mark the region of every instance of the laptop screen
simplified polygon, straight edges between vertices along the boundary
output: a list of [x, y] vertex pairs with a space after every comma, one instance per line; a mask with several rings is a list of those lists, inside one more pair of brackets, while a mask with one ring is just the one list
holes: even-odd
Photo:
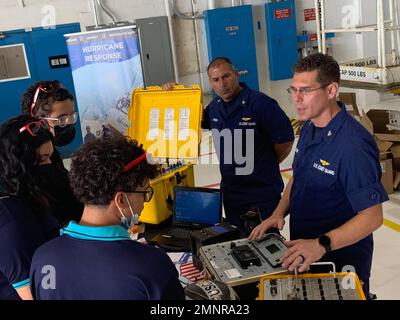
[[174, 190], [175, 194], [174, 205], [174, 223], [190, 223], [212, 225], [221, 222], [222, 210], [221, 193], [219, 189], [213, 189], [190, 187], [175, 187]]

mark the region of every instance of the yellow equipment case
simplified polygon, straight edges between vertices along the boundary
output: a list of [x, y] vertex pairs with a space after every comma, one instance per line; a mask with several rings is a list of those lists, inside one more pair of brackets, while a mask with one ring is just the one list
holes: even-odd
[[366, 300], [361, 283], [357, 275], [352, 272], [343, 272], [341, 273], [332, 273], [312, 274], [312, 273], [293, 275], [293, 274], [267, 275], [260, 279], [259, 290], [259, 296], [256, 300]]
[[132, 93], [131, 103], [128, 113], [128, 118], [131, 125], [127, 130], [127, 135], [142, 144], [145, 150], [155, 158], [165, 162], [160, 176], [149, 182], [154, 190], [154, 195], [151, 201], [144, 204], [144, 209], [141, 214], [139, 221], [152, 224], [159, 224], [172, 215], [173, 193], [174, 185], [189, 186], [194, 186], [194, 170], [192, 162], [199, 158], [199, 147], [201, 139], [201, 121], [203, 108], [201, 102], [201, 89], [198, 85], [188, 87], [177, 85], [170, 91], [166, 91], [159, 87], [149, 87], [145, 89], [135, 89]]

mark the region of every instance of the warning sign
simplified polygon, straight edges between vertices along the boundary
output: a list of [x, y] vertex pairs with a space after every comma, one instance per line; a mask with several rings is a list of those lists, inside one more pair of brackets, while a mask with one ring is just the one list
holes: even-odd
[[291, 9], [289, 8], [284, 9], [274, 10], [274, 18], [277, 19], [286, 19], [290, 18], [291, 14]]
[[316, 41], [317, 39], [317, 34], [312, 34], [310, 35], [309, 36], [309, 40], [312, 41]]
[[311, 8], [309, 9], [305, 9], [304, 11], [305, 21], [312, 21], [316, 20], [316, 15], [315, 8]]

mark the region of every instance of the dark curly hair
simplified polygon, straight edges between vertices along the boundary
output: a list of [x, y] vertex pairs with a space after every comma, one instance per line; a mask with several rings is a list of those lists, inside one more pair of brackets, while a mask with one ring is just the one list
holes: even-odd
[[70, 174], [71, 187], [78, 200], [86, 205], [106, 206], [110, 204], [116, 192], [128, 192], [136, 190], [138, 186], [144, 185], [148, 179], [152, 179], [158, 174], [158, 166], [150, 164], [145, 160], [140, 163], [130, 170], [124, 173], [122, 171], [125, 165], [142, 155], [144, 151], [140, 145], [139, 147], [137, 141], [121, 135], [113, 135], [109, 137], [103, 137], [91, 142], [85, 144], [73, 155], [72, 160]]
[[28, 123], [32, 121], [37, 121], [40, 119], [25, 115], [21, 115], [10, 119], [2, 124], [0, 128], [0, 189], [6, 194], [19, 197], [33, 202], [39, 206], [41, 210], [48, 211], [48, 204], [44, 196], [42, 191], [36, 182], [33, 174], [34, 168], [38, 161], [38, 154], [37, 149], [42, 145], [50, 141], [53, 142], [53, 137], [50, 131], [41, 128], [34, 137], [27, 131], [20, 133], [19, 130]]
[[293, 69], [295, 73], [310, 72], [317, 70], [318, 74], [317, 81], [322, 85], [323, 85], [335, 82], [339, 84], [340, 82], [340, 68], [338, 62], [332, 57], [326, 54], [316, 53], [309, 56], [301, 60], [295, 65]]
[[52, 89], [50, 92], [46, 92], [40, 91], [33, 111], [33, 115], [39, 117], [45, 117], [52, 112], [52, 104], [56, 102], [61, 102], [66, 100], [70, 100], [74, 101], [74, 97], [67, 89], [63, 88], [62, 84], [57, 80], [50, 81], [39, 81], [34, 84], [28, 88], [22, 97], [22, 114], [30, 114], [30, 109], [33, 102], [34, 96], [36, 91], [39, 86]]

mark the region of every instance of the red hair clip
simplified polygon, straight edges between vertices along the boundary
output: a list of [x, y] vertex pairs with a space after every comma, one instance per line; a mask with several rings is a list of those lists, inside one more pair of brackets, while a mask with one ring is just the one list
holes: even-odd
[[143, 154], [129, 163], [123, 168], [122, 172], [124, 173], [128, 171], [134, 167], [145, 159], [146, 159], [146, 152], [143, 153], [145, 154]]

